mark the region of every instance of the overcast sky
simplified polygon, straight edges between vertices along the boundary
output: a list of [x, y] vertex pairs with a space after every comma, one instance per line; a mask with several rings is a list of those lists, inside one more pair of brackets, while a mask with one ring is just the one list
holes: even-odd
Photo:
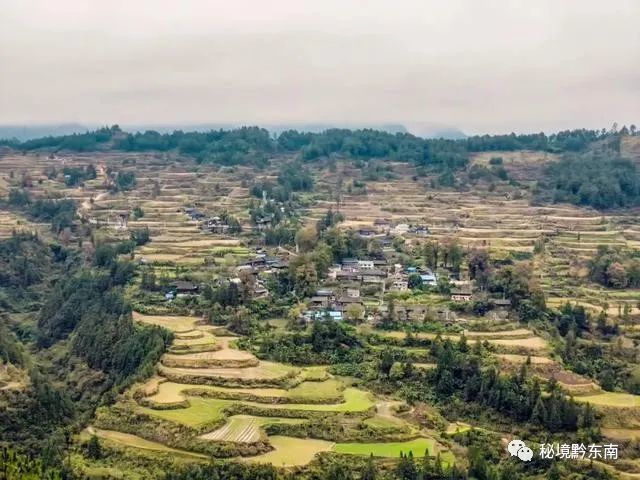
[[19, 124], [68, 122], [138, 124], [239, 122], [251, 124], [284, 123], [434, 123], [459, 127], [467, 133], [550, 130], [640, 123], [640, 0], [169, 0], [0, 0], [0, 124]]

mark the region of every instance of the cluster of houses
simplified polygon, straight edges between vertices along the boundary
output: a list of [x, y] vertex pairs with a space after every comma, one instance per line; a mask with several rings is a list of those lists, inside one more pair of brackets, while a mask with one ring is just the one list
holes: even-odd
[[[254, 276], [255, 280], [253, 290], [253, 298], [265, 298], [269, 296], [268, 290], [260, 277], [261, 273], [269, 274], [277, 272], [287, 268], [289, 264], [287, 257], [267, 255], [263, 249], [258, 248], [254, 256], [237, 267], [236, 271], [239, 276], [243, 271]], [[169, 290], [165, 294], [165, 298], [169, 301], [181, 297], [199, 294], [199, 286], [189, 281], [177, 281], [169, 286]], [[228, 279], [230, 283], [240, 284], [242, 279], [238, 276]]]
[[219, 217], [215, 216], [210, 218], [203, 220], [201, 224], [201, 231], [204, 233], [221, 234], [225, 234], [229, 232], [230, 226]]
[[[437, 275], [428, 268], [409, 267], [405, 268], [400, 264], [389, 264], [387, 260], [383, 258], [366, 259], [344, 258], [341, 263], [330, 268], [328, 274], [328, 283], [337, 284], [338, 288], [318, 290], [308, 301], [308, 310], [303, 313], [303, 320], [326, 319], [341, 320], [345, 318], [347, 311], [358, 312], [364, 317], [365, 305], [361, 296], [361, 288], [371, 289], [379, 286], [379, 292], [382, 296], [386, 290], [400, 292], [409, 290], [409, 278], [413, 275], [419, 275], [422, 284], [433, 286], [437, 285]], [[349, 308], [355, 305], [357, 309]], [[419, 313], [424, 317], [424, 311]], [[421, 308], [426, 311], [427, 306]]]
[[412, 224], [402, 223], [394, 224], [391, 220], [383, 218], [377, 218], [374, 222], [372, 227], [363, 227], [358, 230], [358, 234], [364, 238], [370, 238], [375, 237], [379, 238], [383, 241], [391, 242], [394, 236], [412, 234], [418, 236], [427, 236], [430, 232], [427, 226], [422, 224]]
[[200, 287], [192, 282], [186, 281], [178, 280], [169, 285], [169, 290], [165, 294], [165, 300], [171, 301], [176, 298], [195, 295], [199, 294]]
[[409, 287], [409, 277], [412, 275], [419, 275], [422, 283], [427, 285], [434, 286], [437, 284], [437, 275], [428, 268], [424, 268], [410, 267], [404, 268], [399, 264], [389, 265], [386, 259], [370, 259], [364, 260], [349, 258], [345, 258], [342, 263], [331, 268], [328, 274], [329, 279], [335, 280], [342, 283], [349, 282], [358, 282], [364, 284], [390, 284], [390, 291], [406, 291]]
[[[362, 319], [374, 320], [390, 313], [382, 300], [386, 292], [406, 292], [416, 283], [417, 276], [421, 285], [438, 286], [438, 274], [425, 267], [406, 267], [397, 263], [390, 263], [383, 255], [375, 258], [346, 258], [329, 269], [326, 285], [318, 290], [306, 301], [307, 309], [302, 314], [301, 319], [307, 322], [329, 319], [339, 321], [356, 316]], [[265, 274], [286, 270], [289, 266], [289, 256], [271, 255], [261, 248], [257, 248], [254, 255], [236, 268], [237, 276], [227, 281], [238, 284], [246, 281], [248, 275], [253, 276], [253, 298], [264, 298], [270, 295], [263, 281]], [[425, 236], [429, 234], [429, 230], [425, 225], [393, 224], [388, 219], [376, 219], [372, 228], [361, 228], [357, 233], [363, 237], [374, 237], [385, 247], [390, 247], [395, 236], [410, 234]], [[438, 307], [399, 301], [394, 306], [394, 314], [398, 319], [419, 320], [435, 315], [446, 321], [456, 321], [455, 314], [445, 306]], [[199, 221], [203, 232], [225, 234], [230, 227], [219, 217], [208, 217], [195, 208], [186, 208], [183, 212], [193, 220]], [[471, 282], [450, 278], [450, 301], [458, 303], [475, 301]], [[176, 281], [165, 297], [170, 301], [177, 297], [199, 294], [199, 286], [187, 281]], [[373, 311], [367, 311], [363, 297], [380, 297]], [[272, 219], [268, 216], [254, 220], [258, 230], [270, 224]], [[492, 301], [496, 307], [509, 307], [510, 301], [497, 299]]]
[[343, 320], [349, 307], [354, 305], [360, 307], [361, 313], [364, 314], [364, 304], [360, 297], [360, 290], [356, 288], [345, 288], [342, 294], [337, 294], [333, 289], [325, 289], [317, 290], [314, 296], [310, 298], [308, 303], [309, 309], [303, 313], [303, 320], [310, 321], [317, 319], [324, 319], [328, 317], [334, 320]]
[[215, 234], [225, 234], [229, 232], [230, 227], [221, 217], [217, 216], [209, 217], [196, 208], [190, 207], [184, 209], [184, 213], [193, 221], [199, 222], [200, 228], [202, 233]]
[[260, 248], [256, 250], [256, 255], [238, 267], [237, 270], [246, 270], [256, 274], [261, 272], [270, 273], [283, 270], [288, 268], [289, 264], [288, 258], [279, 256], [273, 256], [267, 255], [265, 251]]

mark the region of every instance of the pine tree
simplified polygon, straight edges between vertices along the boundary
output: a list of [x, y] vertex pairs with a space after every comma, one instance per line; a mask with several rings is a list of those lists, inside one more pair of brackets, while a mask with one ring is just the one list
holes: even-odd
[[540, 396], [538, 399], [532, 412], [531, 419], [534, 422], [539, 425], [546, 425], [547, 421], [548, 413], [545, 406], [544, 402]]
[[400, 461], [396, 469], [396, 474], [399, 480], [418, 480], [418, 472], [414, 460], [412, 452], [405, 456], [401, 451]]
[[593, 409], [588, 401], [583, 409], [579, 424], [580, 428], [588, 429], [593, 427], [595, 423], [595, 414]]
[[561, 479], [561, 475], [558, 466], [557, 462], [553, 462], [551, 467], [547, 475], [547, 480], [559, 480]]
[[95, 434], [90, 439], [87, 444], [87, 457], [94, 459], [100, 459], [102, 456], [102, 448], [98, 438]]
[[377, 469], [375, 464], [373, 460], [373, 454], [371, 454], [367, 461], [367, 462], [362, 472], [361, 476], [361, 480], [376, 480], [377, 476]]

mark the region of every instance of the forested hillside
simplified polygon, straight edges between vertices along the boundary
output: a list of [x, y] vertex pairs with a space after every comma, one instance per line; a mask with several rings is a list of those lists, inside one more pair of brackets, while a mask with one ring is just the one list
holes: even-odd
[[[370, 162], [377, 159], [408, 162], [418, 167], [420, 175], [438, 172], [438, 181], [442, 186], [451, 187], [457, 183], [452, 173], [468, 169], [470, 154], [487, 151], [506, 152], [525, 150], [546, 152], [564, 155], [560, 161], [547, 166], [536, 194], [537, 201], [569, 202], [603, 209], [636, 205], [638, 201], [639, 187], [638, 173], [634, 164], [620, 156], [621, 137], [637, 134], [635, 127], [618, 130], [572, 130], [552, 134], [492, 135], [474, 136], [459, 140], [425, 139], [406, 133], [391, 133], [368, 129], [360, 130], [330, 129], [320, 133], [312, 133], [287, 130], [274, 137], [265, 129], [254, 127], [204, 132], [186, 132], [160, 133], [153, 131], [125, 133], [117, 125], [86, 133], [21, 141], [4, 139], [3, 144], [26, 152], [42, 150], [53, 152], [121, 151], [126, 152], [174, 152], [193, 158], [199, 163], [222, 165], [251, 165], [263, 168], [275, 157], [294, 155], [303, 162], [317, 162], [324, 159], [339, 157]], [[37, 212], [43, 212], [42, 206], [33, 205]], [[469, 175], [480, 175], [478, 171]]]
[[[44, 454], [45, 466], [61, 466], [65, 446], [63, 440], [86, 415], [90, 415], [106, 393], [113, 395], [139, 375], [147, 376], [169, 341], [171, 334], [156, 327], [140, 327], [133, 324], [131, 310], [117, 290], [133, 275], [134, 265], [111, 258], [100, 266], [84, 265], [75, 251], [46, 241], [30, 234], [15, 234], [0, 243], [0, 283], [3, 312], [0, 316], [0, 368], [13, 368], [8, 388], [0, 392], [0, 438], [5, 442], [16, 442], [27, 447], [30, 452]], [[37, 317], [32, 321], [18, 321], [13, 313], [23, 318]]]

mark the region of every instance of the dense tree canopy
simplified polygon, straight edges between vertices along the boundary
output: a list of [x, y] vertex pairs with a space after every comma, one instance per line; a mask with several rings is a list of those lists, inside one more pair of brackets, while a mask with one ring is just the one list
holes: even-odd
[[550, 199], [557, 202], [569, 202], [574, 204], [591, 206], [600, 209], [635, 206], [640, 200], [640, 177], [634, 163], [628, 160], [620, 158], [614, 153], [597, 154], [591, 152], [586, 154], [567, 154], [561, 161], [551, 164], [546, 171], [546, 177], [541, 186], [540, 199]]

